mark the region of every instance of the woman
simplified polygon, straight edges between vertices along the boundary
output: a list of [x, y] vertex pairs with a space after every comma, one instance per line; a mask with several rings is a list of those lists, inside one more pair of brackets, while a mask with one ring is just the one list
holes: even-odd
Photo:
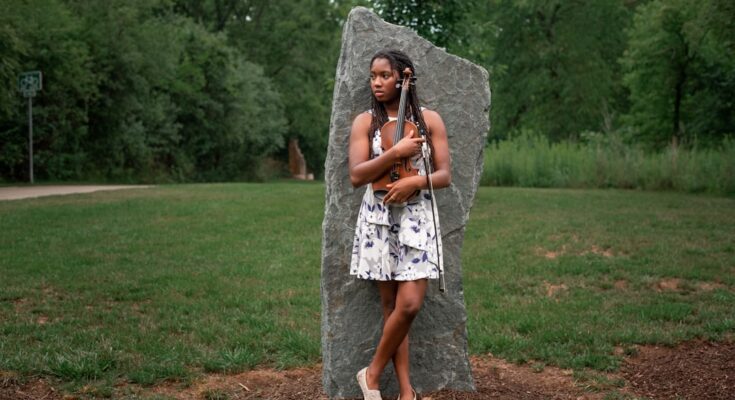
[[423, 159], [419, 163], [419, 176], [406, 177], [388, 185], [388, 192], [376, 197], [371, 184], [399, 159], [410, 158], [417, 162], [421, 157], [421, 145], [426, 140], [430, 150], [433, 171], [431, 175], [433, 188], [442, 188], [451, 184], [450, 163], [446, 131], [443, 121], [437, 112], [420, 107], [414, 84], [409, 90], [405, 110], [406, 119], [414, 122], [426, 135], [426, 139], [417, 132], [407, 132], [404, 138], [387, 150], [381, 148], [380, 127], [389, 120], [397, 118], [401, 91], [396, 85], [402, 82], [404, 68], [409, 68], [414, 76], [416, 72], [412, 62], [406, 54], [395, 50], [386, 50], [373, 55], [370, 66], [371, 109], [357, 116], [352, 125], [349, 148], [349, 172], [353, 187], [368, 184], [357, 219], [350, 273], [360, 279], [376, 280], [380, 293], [383, 315], [383, 333], [370, 365], [357, 373], [357, 379], [366, 400], [380, 400], [379, 379], [388, 361], [392, 359], [400, 387], [400, 399], [416, 399], [416, 394], [410, 382], [408, 336], [410, 325], [422, 306], [429, 279], [439, 279], [437, 240], [440, 236], [440, 229], [435, 229]]

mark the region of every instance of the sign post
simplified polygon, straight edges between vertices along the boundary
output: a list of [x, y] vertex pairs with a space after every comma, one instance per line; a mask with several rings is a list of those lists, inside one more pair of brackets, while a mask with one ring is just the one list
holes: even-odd
[[33, 173], [33, 131], [32, 108], [32, 99], [36, 94], [36, 92], [42, 90], [42, 75], [41, 71], [28, 71], [20, 74], [18, 82], [19, 91], [22, 91], [23, 96], [28, 98], [29, 151], [29, 167], [30, 183], [34, 184]]

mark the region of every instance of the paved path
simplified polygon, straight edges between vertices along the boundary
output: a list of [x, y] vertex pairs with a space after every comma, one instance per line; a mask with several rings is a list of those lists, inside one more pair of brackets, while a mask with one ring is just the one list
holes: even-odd
[[62, 185], [55, 186], [49, 185], [44, 185], [40, 186], [28, 186], [6, 187], [0, 187], [0, 200], [10, 200], [39, 197], [43, 196], [79, 193], [86, 193], [104, 190], [114, 190], [134, 188], [145, 188], [155, 186], [153, 185], [106, 185], [102, 186], [96, 185], [86, 185], [82, 186]]

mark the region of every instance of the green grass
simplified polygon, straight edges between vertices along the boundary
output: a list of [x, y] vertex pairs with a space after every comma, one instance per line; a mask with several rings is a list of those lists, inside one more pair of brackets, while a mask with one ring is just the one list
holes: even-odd
[[319, 274], [323, 184], [220, 184], [165, 186], [149, 189], [102, 192], [0, 203], [0, 256], [2, 260], [0, 306], [0, 369], [55, 376], [68, 382], [123, 376], [134, 383], [151, 384], [163, 378], [190, 379], [201, 371], [237, 371], [264, 364], [282, 368], [313, 363], [319, 359]]
[[[187, 382], [204, 372], [236, 372], [262, 366], [286, 368], [320, 361], [320, 261], [324, 184], [280, 182], [268, 184], [212, 184], [178, 185], [0, 202], [0, 370], [14, 371], [26, 377], [38, 374], [56, 377], [72, 392], [86, 385], [91, 397], [106, 397], [117, 379], [148, 386], [167, 378]], [[475, 354], [488, 352], [510, 360], [573, 368], [582, 374], [616, 369], [622, 356], [634, 353], [636, 343], [674, 343], [697, 336], [718, 339], [735, 331], [735, 243], [735, 199], [699, 195], [608, 190], [481, 188], [478, 192], [464, 240], [463, 258], [470, 350]], [[660, 280], [678, 278], [678, 290], [656, 290]], [[703, 289], [703, 283], [720, 283]]]
[[[464, 278], [469, 316], [470, 347], [473, 353], [491, 352], [495, 355], [516, 361], [539, 360], [567, 368], [591, 368], [603, 371], [615, 371], [620, 360], [613, 349], [618, 344], [627, 352], [634, 351], [625, 346], [635, 343], [671, 344], [698, 336], [716, 339], [734, 331], [735, 275], [735, 200], [683, 194], [607, 190], [480, 188], [467, 229], [463, 252]], [[681, 279], [676, 290], [661, 289], [658, 282], [675, 278]], [[713, 288], [702, 286], [708, 283], [721, 283]], [[625, 284], [617, 288], [615, 281]]]

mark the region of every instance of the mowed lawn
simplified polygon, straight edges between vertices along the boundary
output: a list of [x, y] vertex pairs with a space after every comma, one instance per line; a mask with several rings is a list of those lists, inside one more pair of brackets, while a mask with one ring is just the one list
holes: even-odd
[[[282, 368], [317, 363], [320, 359], [320, 255], [325, 185], [318, 183], [281, 182], [262, 184], [191, 184], [0, 202], [0, 369], [26, 377], [38, 374], [57, 376], [72, 389], [96, 379], [101, 396], [119, 379], [147, 385], [168, 378], [188, 381], [205, 372], [232, 372], [263, 366]], [[633, 343], [674, 343], [694, 337], [721, 339], [735, 332], [735, 199], [666, 192], [481, 187], [478, 191], [467, 228], [462, 258], [471, 353], [492, 353], [498, 357], [592, 371], [615, 370], [621, 358], [634, 352]]]

